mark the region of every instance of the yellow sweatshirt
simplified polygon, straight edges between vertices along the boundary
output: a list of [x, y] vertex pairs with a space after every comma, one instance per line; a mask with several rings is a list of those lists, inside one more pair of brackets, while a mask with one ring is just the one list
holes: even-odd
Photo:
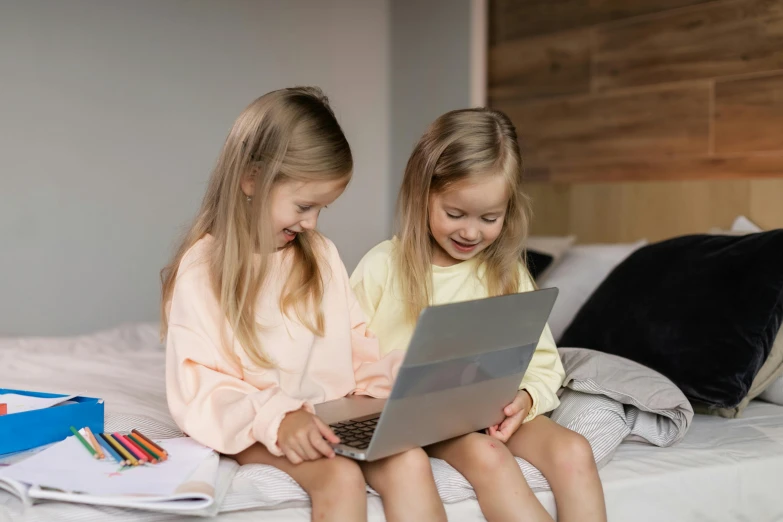
[[[400, 296], [392, 256], [397, 239], [381, 242], [364, 256], [350, 278], [351, 286], [364, 312], [368, 317], [368, 329], [380, 339], [381, 354], [385, 354], [397, 349], [406, 350], [416, 325], [406, 321], [404, 303]], [[551, 332], [547, 324], [519, 389], [527, 390], [533, 400], [533, 405], [524, 422], [558, 407], [559, 401], [556, 393], [562, 385], [565, 373]], [[448, 267], [432, 266], [433, 282], [432, 304], [437, 305], [488, 297], [488, 291], [483, 281], [483, 266], [476, 267], [477, 260], [473, 259]], [[520, 262], [519, 269], [522, 274], [519, 292], [532, 291], [534, 287], [532, 280], [524, 265]]]

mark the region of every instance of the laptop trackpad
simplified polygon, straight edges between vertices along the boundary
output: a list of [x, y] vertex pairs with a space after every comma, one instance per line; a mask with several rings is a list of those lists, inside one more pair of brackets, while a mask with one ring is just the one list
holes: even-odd
[[367, 415], [380, 413], [385, 405], [386, 399], [378, 399], [365, 396], [351, 396], [319, 404], [315, 406], [317, 416], [323, 420], [326, 424], [333, 424], [337, 422], [353, 419]]

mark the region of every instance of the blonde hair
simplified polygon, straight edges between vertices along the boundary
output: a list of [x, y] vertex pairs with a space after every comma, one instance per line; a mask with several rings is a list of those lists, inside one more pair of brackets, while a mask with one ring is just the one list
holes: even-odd
[[[257, 335], [260, 327], [256, 320], [256, 303], [267, 273], [268, 255], [275, 251], [275, 235], [270, 223], [270, 194], [274, 184], [283, 181], [350, 180], [353, 164], [351, 150], [324, 94], [315, 87], [298, 87], [273, 91], [255, 100], [237, 118], [223, 146], [213, 171], [198, 214], [171, 261], [162, 271], [161, 335], [165, 338], [168, 328], [168, 312], [181, 259], [195, 243], [208, 234], [213, 237], [208, 255], [208, 267], [212, 289], [236, 339], [252, 362], [263, 367], [275, 365], [264, 352]], [[324, 334], [324, 316], [320, 307], [324, 289], [318, 260], [323, 238], [313, 231], [299, 233], [289, 247], [294, 257], [291, 272], [280, 297], [280, 307], [288, 313], [293, 309], [300, 322], [317, 335]], [[248, 176], [254, 179], [254, 195], [249, 201], [242, 189], [242, 180]], [[224, 323], [223, 349], [237, 363], [237, 358], [230, 349]]]
[[431, 194], [443, 193], [460, 183], [494, 175], [502, 175], [507, 182], [509, 201], [501, 233], [493, 243], [477, 255], [479, 262], [476, 266], [485, 266], [484, 279], [490, 297], [517, 292], [520, 285], [519, 263], [525, 259], [524, 244], [530, 220], [530, 204], [522, 189], [522, 164], [515, 128], [507, 116], [499, 111], [482, 108], [450, 111], [434, 121], [417, 144], [407, 164], [401, 189], [398, 196], [396, 212], [398, 241], [394, 262], [399, 278], [402, 297], [406, 304], [407, 319], [414, 323], [422, 310], [429, 305], [432, 293], [432, 240], [429, 227], [429, 202]]

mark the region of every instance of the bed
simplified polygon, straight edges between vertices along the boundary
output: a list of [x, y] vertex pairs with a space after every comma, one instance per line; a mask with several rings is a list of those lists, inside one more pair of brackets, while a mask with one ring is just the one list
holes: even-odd
[[[783, 520], [783, 503], [779, 499], [779, 484], [783, 474], [783, 407], [755, 400], [738, 420], [697, 415], [684, 440], [672, 448], [658, 448], [645, 444], [623, 443], [609, 463], [601, 470], [610, 520], [635, 521], [751, 520], [755, 522]], [[157, 339], [157, 325], [137, 324], [74, 338], [29, 338], [0, 340], [0, 381], [6, 387], [32, 388], [57, 392], [76, 392], [105, 398], [107, 415], [142, 415], [175, 429], [166, 408], [164, 389], [164, 351]], [[24, 511], [14, 497], [0, 492], [0, 517], [15, 521], [164, 520], [173, 518], [152, 514], [99, 509], [78, 505], [42, 504]], [[275, 509], [234, 511], [243, 507], [243, 490], [254, 487], [252, 469], [239, 469], [223, 507], [233, 511], [218, 514], [219, 521], [269, 520], [282, 521], [309, 521], [309, 509], [305, 503], [280, 506]], [[476, 500], [467, 500], [447, 505], [449, 520], [461, 522], [483, 520]], [[383, 520], [381, 503], [377, 497], [369, 497], [370, 520]], [[539, 492], [538, 496], [550, 512], [555, 513], [553, 497], [549, 492]]]

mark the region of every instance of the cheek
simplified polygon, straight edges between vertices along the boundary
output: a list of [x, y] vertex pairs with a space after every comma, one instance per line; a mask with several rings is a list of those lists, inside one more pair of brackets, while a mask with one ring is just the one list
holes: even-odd
[[289, 226], [296, 221], [296, 212], [287, 206], [277, 205], [273, 205], [271, 211], [271, 216], [275, 229], [283, 228]]
[[495, 241], [499, 236], [502, 231], [503, 226], [503, 222], [497, 222], [487, 227], [484, 232], [484, 238], [486, 242], [491, 243]]
[[444, 217], [437, 216], [431, 216], [429, 222], [431, 234], [436, 238], [445, 235], [449, 235], [449, 224]]

